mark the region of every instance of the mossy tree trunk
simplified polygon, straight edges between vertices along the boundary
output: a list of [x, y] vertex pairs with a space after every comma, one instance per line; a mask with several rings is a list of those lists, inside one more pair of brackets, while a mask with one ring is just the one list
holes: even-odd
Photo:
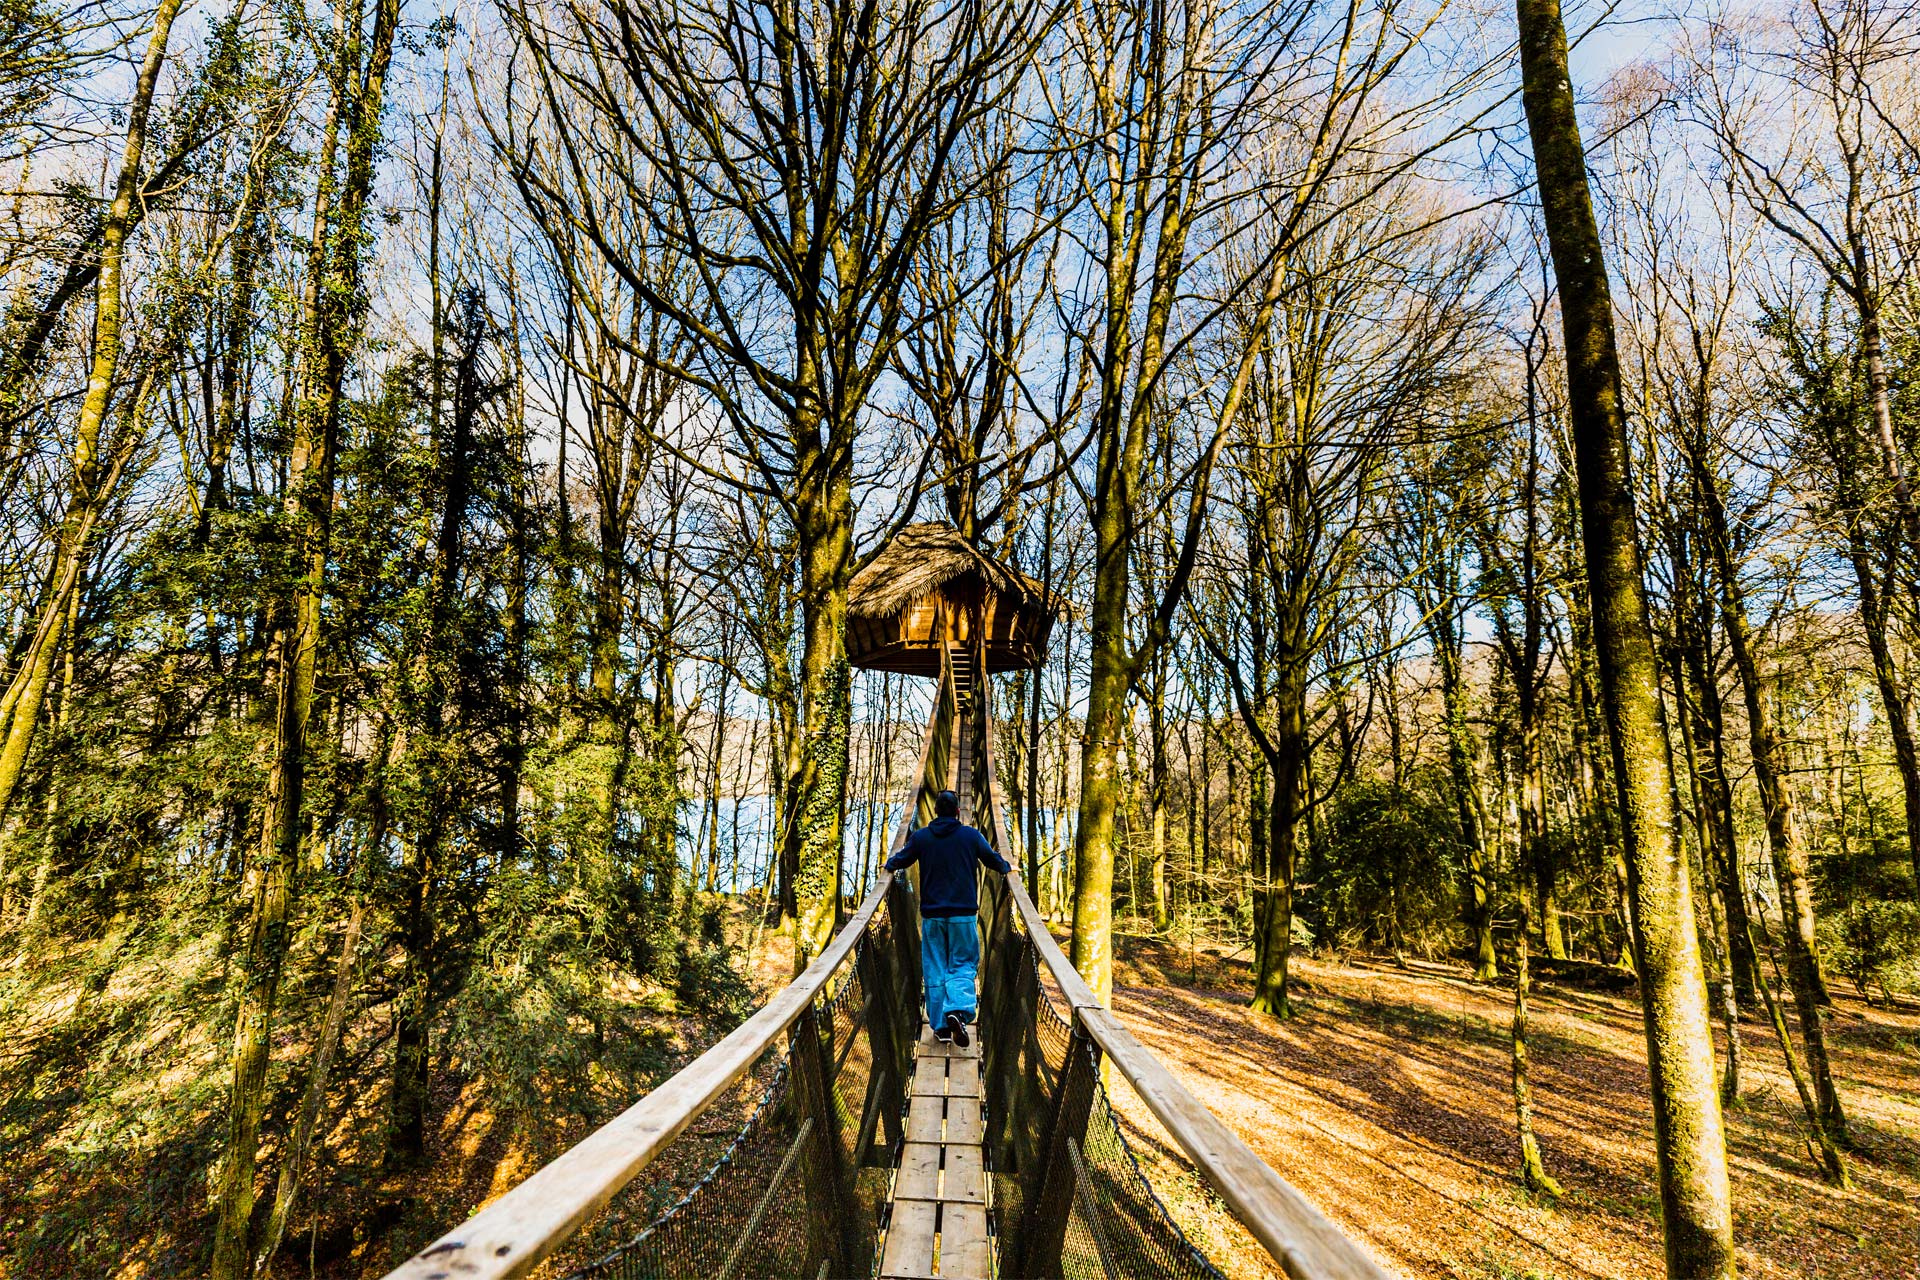
[[1525, 111], [1562, 313], [1572, 432], [1596, 655], [1622, 824], [1632, 935], [1644, 1009], [1668, 1275], [1676, 1280], [1732, 1277], [1735, 1264], [1723, 1125], [1716, 1085], [1704, 975], [1685, 860], [1678, 849], [1658, 693], [1659, 670], [1649, 623], [1608, 281], [1568, 71], [1566, 34], [1557, 0], [1516, 0]]
[[797, 766], [787, 791], [795, 810], [786, 816], [783, 859], [792, 867], [796, 911], [795, 960], [796, 973], [825, 948], [834, 927], [843, 837], [843, 799], [849, 765], [850, 671], [846, 650], [847, 592], [852, 566], [851, 439], [844, 430], [827, 439], [814, 439], [801, 465], [808, 478], [797, 509], [800, 552], [800, 600], [803, 617], [799, 689], [800, 739]]
[[[102, 455], [102, 437], [121, 364], [126, 260], [129, 241], [145, 209], [138, 201], [152, 107], [173, 24], [181, 7], [180, 0], [160, 0], [128, 110], [126, 131], [112, 197], [100, 227], [96, 295], [87, 378], [70, 455], [71, 481], [67, 507], [56, 536], [52, 569], [30, 645], [0, 704], [0, 825], [14, 802], [62, 647], [70, 600], [85, 569], [97, 524], [106, 510], [121, 468]], [[23, 378], [33, 360], [16, 360]]]
[[[290, 933], [290, 915], [301, 840], [308, 723], [312, 710], [331, 529], [340, 403], [346, 371], [365, 317], [361, 282], [366, 243], [364, 220], [372, 185], [385, 83], [399, 17], [399, 0], [378, 0], [371, 40], [365, 39], [361, 12], [345, 0], [336, 11], [339, 50], [334, 92], [323, 133], [303, 320], [300, 379], [285, 505], [297, 531], [298, 551], [293, 599], [276, 610], [280, 619], [273, 645], [276, 686], [275, 738], [258, 857], [247, 873], [248, 923], [233, 1044], [228, 1136], [216, 1196], [217, 1221], [211, 1271], [214, 1280], [239, 1280], [250, 1272], [249, 1228], [255, 1196], [256, 1158], [267, 1089], [275, 1009]], [[336, 211], [334, 160], [341, 132], [346, 138], [346, 163]]]

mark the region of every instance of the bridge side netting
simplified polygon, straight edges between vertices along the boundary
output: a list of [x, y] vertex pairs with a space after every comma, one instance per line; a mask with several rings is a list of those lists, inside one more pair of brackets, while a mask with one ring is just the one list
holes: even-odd
[[[1141, 1169], [1095, 1065], [1090, 1062], [1093, 1096], [1084, 1135], [1070, 1155], [1075, 1174], [1075, 1205], [1062, 1256], [1062, 1276], [1069, 1280], [1099, 1277], [1177, 1277], [1183, 1280], [1222, 1280], [1221, 1273], [1177, 1225]], [[1092, 1055], [1092, 1047], [1082, 1042], [1080, 1051]]]
[[[878, 1227], [889, 1189], [905, 1104], [905, 1079], [917, 1022], [917, 930], [912, 901], [901, 886], [875, 915], [850, 962], [793, 1026], [759, 1104], [722, 1156], [702, 1179], [633, 1238], [567, 1275], [569, 1280], [743, 1280], [760, 1277], [801, 1280], [872, 1274]], [[645, 1196], [643, 1185], [622, 1194]]]
[[1220, 1280], [1221, 1273], [1178, 1227], [1139, 1166], [1120, 1119], [1107, 1096], [1094, 1044], [1075, 1029], [1042, 980], [1039, 956], [1032, 939], [1016, 927], [1002, 897], [982, 910], [989, 939], [984, 987], [988, 1157], [994, 1174], [996, 1249], [999, 1276], [1071, 1280], [1150, 1280]]

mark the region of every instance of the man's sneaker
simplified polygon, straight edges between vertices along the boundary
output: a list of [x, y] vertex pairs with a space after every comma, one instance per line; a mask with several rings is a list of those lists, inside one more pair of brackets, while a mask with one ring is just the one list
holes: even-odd
[[941, 1043], [946, 1044], [952, 1043], [953, 1039], [952, 1033], [948, 1026], [944, 1025], [934, 1032], [935, 1039]]
[[958, 1047], [967, 1048], [971, 1042], [965, 1023], [958, 1013], [951, 1012], [946, 1015], [945, 1027], [941, 1035], [942, 1040], [949, 1040]]

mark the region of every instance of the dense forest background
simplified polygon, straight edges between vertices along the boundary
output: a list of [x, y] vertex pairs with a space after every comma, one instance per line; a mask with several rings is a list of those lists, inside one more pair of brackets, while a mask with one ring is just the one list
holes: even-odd
[[[770, 4], [225, 0], [0, 0], [0, 1026], [0, 1271], [17, 1275], [378, 1273], [635, 1097], [745, 1013], [773, 955], [804, 963], [876, 872], [930, 704], [925, 683], [847, 669], [846, 582], [893, 531], [943, 519], [1065, 600], [1045, 668], [998, 679], [992, 692], [1022, 869], [1103, 994], [1116, 932], [1251, 956], [1255, 1009], [1289, 1014], [1288, 957], [1304, 951], [1461, 960], [1488, 983], [1524, 976], [1634, 970], [1629, 877], [1587, 571], [1558, 295], [1527, 145], [1510, 12], [1439, 0]], [[1916, 305], [1920, 300], [1920, 14], [1881, 0], [1789, 0], [1646, 19], [1580, 101], [1612, 299], [1677, 835], [1716, 1021], [1789, 1049], [1825, 1175], [1844, 1180], [1849, 1136], [1822, 1029], [1832, 992], [1910, 1006], [1920, 988], [1920, 768], [1913, 723], [1920, 599]], [[1739, 1102], [1738, 1047], [1722, 1054], [1728, 1105]]]

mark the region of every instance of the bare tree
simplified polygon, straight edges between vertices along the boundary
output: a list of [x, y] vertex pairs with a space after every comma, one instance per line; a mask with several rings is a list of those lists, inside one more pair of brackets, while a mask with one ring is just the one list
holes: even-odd
[[[1711, 25], [1690, 57], [1690, 104], [1714, 137], [1751, 206], [1843, 295], [1856, 311], [1860, 357], [1866, 369], [1872, 433], [1886, 490], [1913, 554], [1920, 555], [1920, 509], [1910, 488], [1909, 464], [1894, 429], [1884, 327], [1888, 287], [1913, 267], [1920, 243], [1901, 233], [1914, 226], [1908, 210], [1920, 192], [1920, 82], [1913, 71], [1920, 54], [1920, 16], [1906, 0], [1800, 0], [1786, 12], [1736, 26]], [[1908, 584], [1920, 594], [1920, 576]]]
[[[1166, 642], [1200, 546], [1212, 468], [1235, 423], [1287, 277], [1287, 257], [1314, 228], [1373, 198], [1412, 168], [1448, 131], [1427, 132], [1436, 99], [1389, 103], [1387, 85], [1434, 20], [1431, 12], [1395, 1], [1325, 12], [1312, 0], [1274, 0], [1250, 6], [1195, 0], [1163, 7], [1130, 0], [1091, 0], [1070, 10], [1063, 34], [1067, 72], [1054, 100], [1081, 209], [1076, 225], [1088, 262], [1084, 329], [1096, 371], [1091, 424], [1092, 484], [1083, 488], [1094, 537], [1094, 582], [1088, 623], [1091, 661], [1075, 869], [1074, 964], [1103, 998], [1111, 987], [1111, 915], [1120, 758], [1130, 692]], [[1241, 305], [1255, 313], [1232, 330], [1249, 344], [1208, 361], [1223, 390], [1191, 432], [1160, 432], [1154, 420], [1182, 398], [1173, 375], [1200, 345], [1217, 340], [1219, 319]], [[1135, 637], [1134, 543], [1149, 526], [1140, 513], [1162, 502], [1185, 507], [1175, 555]], [[1445, 79], [1442, 100], [1475, 76]], [[1336, 172], [1348, 178], [1336, 198], [1326, 188]], [[1160, 441], [1176, 444], [1174, 456], [1161, 456]], [[1257, 247], [1228, 258], [1225, 246]]]
[[1630, 468], [1630, 452], [1605, 255], [1593, 209], [1567, 61], [1566, 32], [1557, 0], [1517, 0], [1524, 103], [1549, 244], [1560, 295], [1569, 402], [1594, 636], [1628, 872], [1630, 916], [1646, 1029], [1668, 1274], [1676, 1280], [1732, 1277], [1735, 1265], [1723, 1122], [1717, 1094], [1703, 970], [1686, 861], [1676, 846], [1673, 782], [1659, 697], [1659, 665], [1652, 639]]
[[[1393, 450], [1435, 430], [1471, 364], [1480, 317], [1474, 286], [1487, 246], [1481, 236], [1434, 225], [1431, 207], [1405, 189], [1363, 207], [1354, 204], [1292, 249], [1281, 303], [1267, 319], [1272, 332], [1235, 341], [1260, 352], [1234, 442], [1233, 487], [1244, 505], [1245, 540], [1210, 567], [1224, 583], [1242, 575], [1260, 588], [1217, 595], [1241, 606], [1212, 619], [1203, 634], [1227, 671], [1240, 719], [1269, 770], [1267, 866], [1255, 869], [1257, 899], [1254, 1009], [1286, 1017], [1299, 824], [1308, 816], [1309, 678], [1352, 613], [1351, 577], [1385, 516], [1383, 480]], [[1264, 691], [1250, 677], [1256, 666], [1264, 673]]]
[[[1807, 840], [1777, 709], [1770, 705], [1749, 603], [1748, 559], [1765, 546], [1739, 533], [1778, 521], [1774, 476], [1764, 468], [1750, 468], [1759, 494], [1742, 499], [1730, 473], [1732, 460], [1757, 454], [1751, 436], [1756, 389], [1736, 371], [1735, 309], [1753, 236], [1735, 220], [1731, 193], [1719, 192], [1695, 229], [1670, 216], [1654, 170], [1659, 161], [1648, 155], [1624, 185], [1621, 238], [1638, 250], [1623, 254], [1640, 276], [1630, 311], [1635, 360], [1649, 427], [1663, 435], [1684, 480], [1680, 497], [1661, 502], [1662, 476], [1650, 477], [1657, 507], [1679, 503], [1709, 570], [1706, 591], [1718, 604], [1719, 621], [1744, 703], [1751, 757], [1786, 917], [1788, 966], [1819, 1105], [1809, 1119], [1820, 1136], [1829, 1177], [1844, 1183], [1845, 1118], [1831, 1069], [1822, 1006], [1826, 995], [1820, 965]], [[1688, 546], [1671, 538], [1675, 612], [1690, 627]], [[1705, 241], [1701, 260], [1688, 255], [1689, 231]]]
[[[530, 204], [592, 246], [637, 298], [688, 334], [694, 354], [666, 367], [706, 401], [687, 413], [725, 422], [724, 446], [691, 463], [775, 502], [796, 533], [803, 628], [800, 680], [801, 749], [788, 782], [782, 856], [796, 869], [799, 963], [824, 946], [833, 923], [848, 754], [849, 677], [845, 654], [845, 593], [853, 571], [853, 451], [872, 393], [904, 331], [908, 279], [926, 238], [971, 191], [956, 175], [957, 145], [968, 125], [1011, 89], [1031, 50], [1036, 5], [914, 3], [886, 9], [850, 2], [753, 8], [728, 0], [691, 0], [670, 9], [570, 2], [553, 8], [509, 7], [506, 15], [532, 65], [532, 107], [512, 98], [495, 140]], [[687, 291], [668, 292], [625, 249], [600, 209], [570, 199], [576, 183], [611, 182], [621, 220], [643, 226], [690, 265]]]

